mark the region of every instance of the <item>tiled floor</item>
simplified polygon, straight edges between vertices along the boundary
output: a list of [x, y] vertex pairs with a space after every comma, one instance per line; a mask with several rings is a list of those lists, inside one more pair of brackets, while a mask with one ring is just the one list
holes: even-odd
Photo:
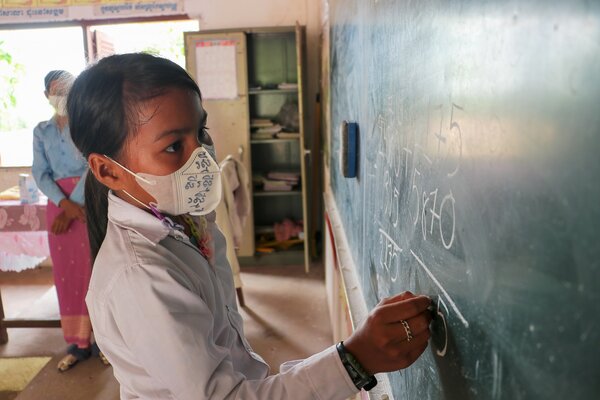
[[[277, 372], [280, 364], [284, 361], [306, 357], [330, 345], [332, 340], [326, 299], [322, 266], [314, 265], [310, 274], [306, 276], [302, 265], [294, 266], [246, 267], [242, 270], [243, 289], [247, 307], [240, 312], [244, 318], [246, 335], [253, 347], [271, 366], [273, 374]], [[0, 346], [0, 357], [19, 357], [41, 355], [55, 356], [19, 396], [18, 400], [58, 399], [63, 400], [109, 400], [118, 399], [118, 384], [113, 377], [111, 368], [103, 366], [98, 359], [89, 359], [70, 371], [61, 374], [56, 371], [55, 364], [66, 348], [60, 329], [9, 329], [9, 343]], [[51, 316], [57, 312], [56, 299], [49, 290], [52, 284], [51, 268], [39, 268], [35, 270], [18, 273], [0, 272], [0, 286], [7, 316], [12, 317], [24, 313], [28, 316]], [[14, 395], [0, 393], [0, 400], [13, 399]]]

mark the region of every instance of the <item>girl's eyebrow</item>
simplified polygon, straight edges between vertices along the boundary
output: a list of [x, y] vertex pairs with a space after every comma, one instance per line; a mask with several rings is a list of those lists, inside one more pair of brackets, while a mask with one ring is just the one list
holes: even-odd
[[182, 128], [178, 129], [172, 129], [165, 131], [161, 133], [156, 136], [154, 142], [156, 142], [162, 139], [167, 136], [172, 135], [183, 135], [190, 132], [190, 129], [186, 128]]

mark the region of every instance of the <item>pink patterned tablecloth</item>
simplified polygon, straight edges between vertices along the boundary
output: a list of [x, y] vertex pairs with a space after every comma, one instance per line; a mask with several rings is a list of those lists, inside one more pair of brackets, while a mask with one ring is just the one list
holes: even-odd
[[0, 270], [7, 271], [20, 271], [24, 269], [33, 268], [49, 256], [48, 237], [46, 229], [46, 213], [47, 197], [42, 197], [39, 203], [31, 204], [22, 204], [18, 201], [0, 200]]

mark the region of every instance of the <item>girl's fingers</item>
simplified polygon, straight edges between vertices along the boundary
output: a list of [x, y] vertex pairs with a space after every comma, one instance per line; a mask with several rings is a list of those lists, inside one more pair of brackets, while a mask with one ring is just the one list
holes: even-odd
[[390, 350], [393, 355], [397, 358], [407, 358], [411, 353], [412, 355], [415, 351], [419, 351], [419, 349], [427, 347], [428, 342], [430, 335], [428, 331], [422, 333], [419, 335], [414, 337], [410, 342], [406, 341], [397, 342], [392, 345]]
[[[425, 312], [405, 321], [408, 323], [410, 334], [411, 332], [412, 337], [416, 337], [425, 331], [429, 329], [429, 325], [431, 321], [431, 316], [429, 312]], [[386, 326], [387, 334], [391, 339], [391, 343], [398, 343], [403, 341], [407, 341], [407, 331], [402, 323], [398, 322]]]
[[400, 293], [391, 297], [385, 298], [380, 302], [381, 305], [393, 303], [411, 298], [415, 297], [415, 295], [409, 291], [405, 291], [405, 292]]
[[373, 317], [379, 322], [384, 324], [388, 324], [400, 322], [402, 320], [408, 320], [422, 313], [430, 306], [431, 302], [430, 298], [426, 296], [416, 296], [411, 298], [391, 303], [389, 303], [379, 306], [375, 309]]
[[427, 342], [424, 344], [422, 344], [418, 347], [417, 347], [410, 351], [406, 357], [406, 359], [409, 363], [409, 365], [410, 365], [415, 362], [426, 349], [427, 347]]

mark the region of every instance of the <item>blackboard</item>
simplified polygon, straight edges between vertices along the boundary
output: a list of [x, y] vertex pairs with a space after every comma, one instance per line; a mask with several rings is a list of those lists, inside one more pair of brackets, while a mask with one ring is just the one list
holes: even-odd
[[[600, 399], [600, 1], [464, 1], [334, 0], [329, 2], [331, 107], [330, 182], [368, 307], [373, 307], [381, 298], [405, 290], [432, 295], [438, 308], [431, 345], [421, 359], [408, 370], [388, 374], [395, 399]], [[339, 166], [339, 125], [345, 120], [359, 123], [358, 178], [343, 178]]]

